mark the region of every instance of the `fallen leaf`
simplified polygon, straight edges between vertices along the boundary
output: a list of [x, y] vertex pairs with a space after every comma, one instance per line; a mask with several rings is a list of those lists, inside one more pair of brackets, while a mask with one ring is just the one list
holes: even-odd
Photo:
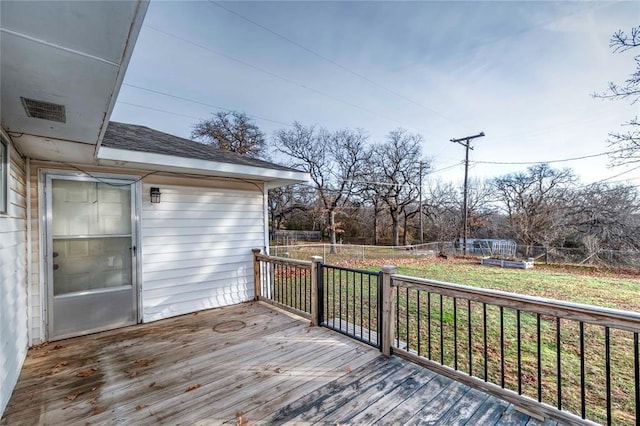
[[66, 361], [62, 362], [61, 362], [53, 366], [54, 369], [59, 369], [66, 366], [67, 364], [68, 366], [68, 362]]
[[69, 401], [74, 401], [82, 392], [79, 391], [72, 394], [65, 396], [65, 399]]
[[352, 370], [350, 366], [347, 366], [346, 371], [347, 374], [351, 372]]
[[64, 346], [59, 344], [57, 345], [55, 345], [53, 349], [56, 350], [58, 350], [64, 348]]
[[149, 386], [151, 388], [155, 386], [156, 382], [152, 382]]
[[88, 377], [92, 375], [98, 369], [97, 368], [92, 368], [94, 367], [79, 371], [76, 375], [78, 377]]
[[92, 404], [92, 405], [96, 403], [98, 398], [97, 396], [91, 398], [86, 401], [88, 404]]
[[194, 316], [198, 315], [198, 312], [194, 312], [193, 315]]
[[196, 385], [188, 387], [185, 392], [185, 393], [197, 389], [201, 387], [201, 384], [196, 384]]
[[44, 343], [37, 344], [32, 346], [31, 349], [32, 350], [36, 351], [41, 349], [49, 345], [49, 343], [47, 342], [42, 342]]
[[94, 416], [102, 413], [106, 411], [106, 405], [105, 407], [101, 407], [97, 408], [92, 412], [91, 416]]
[[133, 371], [128, 374], [129, 379], [130, 377], [131, 379], [136, 377], [138, 373], [136, 372], [138, 371]]
[[141, 405], [137, 405], [135, 408], [136, 410], [140, 410], [144, 408], [148, 407], [148, 405], [140, 404]]
[[154, 360], [148, 359], [139, 359], [141, 360], [136, 360], [135, 362], [138, 366], [143, 367], [149, 366], [153, 364], [154, 364]]

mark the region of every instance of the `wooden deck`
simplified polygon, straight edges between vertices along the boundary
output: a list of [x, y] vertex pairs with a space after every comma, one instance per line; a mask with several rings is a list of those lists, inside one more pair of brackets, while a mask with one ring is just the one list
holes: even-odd
[[16, 388], [0, 423], [4, 425], [68, 425], [242, 424], [427, 424], [537, 425], [542, 423], [514, 410], [511, 405], [396, 357], [385, 358], [376, 350], [325, 328], [309, 327], [307, 321], [260, 303], [249, 303], [52, 343], [30, 350]]

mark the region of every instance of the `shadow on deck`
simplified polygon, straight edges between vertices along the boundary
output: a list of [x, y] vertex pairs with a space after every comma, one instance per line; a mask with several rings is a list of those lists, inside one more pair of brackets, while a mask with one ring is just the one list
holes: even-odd
[[542, 423], [515, 410], [512, 405], [397, 357], [386, 358], [376, 350], [325, 328], [308, 326], [307, 321], [260, 303], [248, 303], [57, 342], [31, 349], [9, 404], [0, 423], [5, 425], [66, 424], [285, 424], [428, 424], [537, 425]]

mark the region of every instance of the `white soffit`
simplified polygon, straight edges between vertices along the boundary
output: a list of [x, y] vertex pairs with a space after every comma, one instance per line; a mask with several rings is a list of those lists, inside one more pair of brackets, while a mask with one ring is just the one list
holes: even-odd
[[111, 148], [102, 146], [99, 150], [97, 157], [100, 165], [180, 173], [194, 174], [207, 176], [226, 177], [256, 180], [268, 182], [268, 188], [306, 182], [310, 179], [307, 173], [295, 171], [274, 169], [252, 166], [227, 163], [150, 153]]
[[[0, 5], [0, 70], [2, 126], [14, 139], [20, 149], [30, 150], [34, 147], [22, 147], [21, 140], [33, 142], [33, 139], [18, 137], [32, 135], [64, 141], [79, 142], [95, 146], [99, 141], [109, 118], [148, 5], [146, 1], [1, 1]], [[66, 122], [62, 123], [27, 116], [23, 107], [21, 97], [62, 105], [65, 109]]]

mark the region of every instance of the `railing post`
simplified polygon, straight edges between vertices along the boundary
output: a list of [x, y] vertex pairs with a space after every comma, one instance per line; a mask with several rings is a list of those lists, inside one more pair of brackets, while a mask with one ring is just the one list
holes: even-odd
[[380, 332], [381, 350], [384, 355], [389, 356], [391, 355], [391, 348], [393, 343], [394, 335], [395, 311], [394, 307], [393, 288], [391, 285], [391, 275], [397, 273], [397, 266], [385, 265], [382, 269], [382, 326]]
[[312, 256], [311, 259], [312, 263], [311, 268], [311, 298], [310, 302], [311, 306], [311, 326], [319, 326], [322, 322], [322, 314], [323, 280], [321, 276], [323, 258], [320, 256]]
[[261, 253], [261, 249], [257, 248], [252, 249], [253, 256], [254, 262], [253, 260], [254, 276], [254, 300], [257, 301], [260, 299], [261, 293], [261, 283], [260, 262], [257, 257]]

